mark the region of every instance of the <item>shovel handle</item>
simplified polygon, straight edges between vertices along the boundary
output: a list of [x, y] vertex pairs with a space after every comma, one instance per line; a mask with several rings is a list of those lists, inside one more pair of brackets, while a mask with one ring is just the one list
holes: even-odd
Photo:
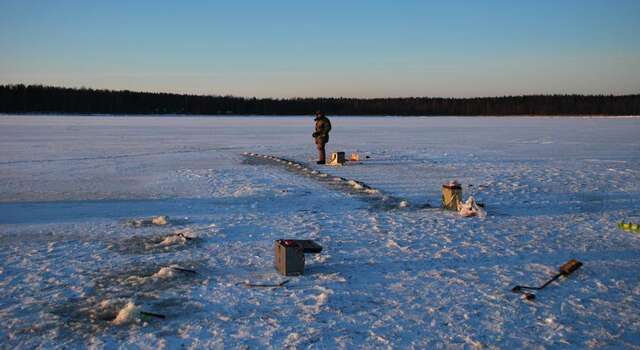
[[567, 276], [581, 267], [584, 264], [574, 259], [572, 259], [567, 262], [559, 267], [559, 272], [555, 275], [549, 280], [539, 287], [521, 286], [516, 286], [512, 288], [512, 292], [521, 293], [524, 289], [533, 290], [539, 290], [543, 289], [551, 283], [556, 280], [561, 276]]

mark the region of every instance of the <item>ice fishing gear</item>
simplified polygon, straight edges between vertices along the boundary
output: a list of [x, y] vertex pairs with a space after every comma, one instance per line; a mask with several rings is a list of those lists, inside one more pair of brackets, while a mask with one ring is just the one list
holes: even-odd
[[444, 209], [456, 211], [458, 210], [458, 206], [462, 201], [462, 189], [461, 184], [456, 181], [450, 181], [442, 185], [442, 206]]
[[622, 221], [617, 225], [619, 229], [629, 232], [636, 233], [640, 233], [640, 224], [628, 222], [626, 223], [623, 221]]
[[317, 254], [322, 251], [322, 247], [318, 244], [311, 240], [280, 239], [275, 241], [274, 247], [275, 251], [274, 264], [277, 271], [281, 274], [286, 276], [297, 275], [302, 275], [304, 271], [305, 261], [304, 254]]
[[345, 164], [345, 160], [346, 160], [345, 156], [345, 152], [333, 152], [330, 159], [326, 164], [328, 165], [337, 166], [341, 166]]
[[145, 311], [141, 311], [138, 313], [142, 316], [153, 317], [163, 319], [167, 318], [166, 317], [166, 316], [162, 314], [154, 313]]
[[542, 285], [538, 287], [522, 286], [518, 285], [512, 288], [512, 292], [523, 294], [527, 300], [531, 300], [535, 299], [535, 294], [531, 293], [524, 290], [541, 290], [551, 283], [556, 280], [561, 276], [567, 276], [580, 268], [584, 264], [574, 259], [572, 259], [567, 262], [559, 267], [559, 272], [555, 275], [549, 280]]
[[169, 268], [176, 271], [193, 274], [197, 274], [197, 271], [189, 269], [179, 267], [175, 266], [170, 266]]
[[281, 282], [276, 284], [257, 284], [246, 282], [237, 284], [237, 285], [242, 284], [247, 287], [262, 287], [267, 288], [282, 287], [289, 282], [289, 280], [285, 280]]

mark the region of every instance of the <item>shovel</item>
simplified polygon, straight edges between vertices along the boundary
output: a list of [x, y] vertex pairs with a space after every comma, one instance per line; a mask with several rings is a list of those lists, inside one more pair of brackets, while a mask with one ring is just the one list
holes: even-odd
[[518, 285], [512, 288], [512, 292], [523, 294], [527, 300], [531, 300], [535, 299], [535, 295], [524, 290], [541, 290], [551, 283], [556, 280], [561, 276], [567, 276], [580, 268], [584, 264], [574, 259], [572, 259], [567, 262], [559, 267], [559, 272], [555, 275], [549, 280], [542, 285], [538, 287], [522, 286]]

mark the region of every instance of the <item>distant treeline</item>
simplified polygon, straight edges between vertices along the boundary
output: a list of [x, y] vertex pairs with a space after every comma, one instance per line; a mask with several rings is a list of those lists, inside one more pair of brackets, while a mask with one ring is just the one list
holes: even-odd
[[449, 115], [640, 115], [640, 94], [619, 96], [607, 95], [540, 95], [470, 98], [441, 98], [419, 97], [397, 98], [293, 98], [285, 99], [263, 98], [248, 98], [229, 96], [208, 96], [125, 91], [98, 90], [83, 88], [66, 88], [35, 85], [0, 85], [0, 113], [119, 114], [177, 114], [200, 115], [308, 115], [319, 109], [331, 115], [403, 115], [410, 116]]

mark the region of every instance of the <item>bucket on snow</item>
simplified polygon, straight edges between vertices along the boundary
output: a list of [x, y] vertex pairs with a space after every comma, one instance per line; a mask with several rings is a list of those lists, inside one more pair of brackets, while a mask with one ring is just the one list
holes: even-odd
[[277, 271], [281, 274], [286, 276], [295, 275], [301, 275], [304, 273], [305, 259], [304, 254], [307, 253], [316, 254], [322, 252], [322, 247], [313, 241], [309, 240], [280, 239], [275, 241], [274, 249], [275, 253], [274, 264]]
[[330, 161], [326, 164], [335, 166], [338, 165], [344, 165], [345, 163], [345, 152], [335, 152], [333, 153], [332, 153]]
[[442, 206], [444, 209], [458, 211], [458, 206], [462, 201], [462, 189], [461, 185], [456, 181], [450, 181], [442, 185]]

